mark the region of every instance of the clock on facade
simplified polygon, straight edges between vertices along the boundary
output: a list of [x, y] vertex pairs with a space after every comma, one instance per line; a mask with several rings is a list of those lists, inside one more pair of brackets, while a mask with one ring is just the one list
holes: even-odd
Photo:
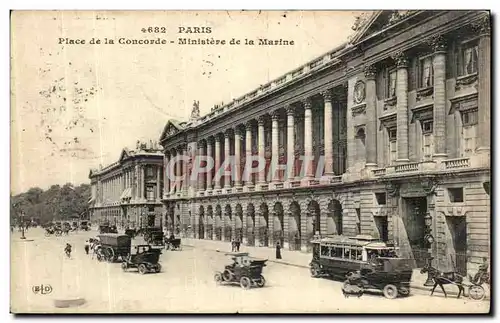
[[354, 87], [353, 99], [355, 104], [358, 104], [364, 101], [365, 97], [365, 83], [362, 81], [357, 81]]

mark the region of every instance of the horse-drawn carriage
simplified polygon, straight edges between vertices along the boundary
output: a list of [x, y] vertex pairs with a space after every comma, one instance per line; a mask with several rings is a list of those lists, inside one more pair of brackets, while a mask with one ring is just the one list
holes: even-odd
[[61, 236], [63, 231], [62, 230], [61, 228], [54, 226], [46, 226], [45, 229], [45, 236], [47, 237], [53, 235], [57, 236]]
[[171, 251], [180, 250], [178, 251], [182, 250], [181, 241], [181, 239], [179, 238], [175, 238], [171, 236], [172, 237], [166, 238], [165, 236], [164, 242], [165, 248], [168, 250], [173, 250]]
[[262, 259], [251, 258], [248, 253], [229, 253], [225, 255], [232, 257], [233, 263], [225, 266], [224, 272], [216, 272], [214, 279], [217, 284], [239, 284], [242, 288], [247, 289], [251, 288], [252, 286], [263, 287], [265, 284], [265, 279], [262, 273], [263, 267], [265, 267], [268, 260]]
[[328, 276], [346, 279], [342, 289], [345, 295], [353, 294], [360, 295], [367, 290], [381, 290], [386, 298], [393, 299], [399, 295], [408, 296], [410, 292], [410, 282], [415, 264], [413, 259], [397, 258], [394, 248], [368, 236], [359, 236], [352, 238], [340, 236], [335, 236], [313, 240], [313, 258], [310, 264], [310, 270], [312, 277]]
[[111, 233], [97, 235], [100, 243], [95, 252], [99, 261], [116, 262], [120, 257], [123, 261], [130, 253], [131, 245], [131, 241], [130, 236]]
[[125, 272], [130, 268], [138, 268], [138, 273], [143, 274], [150, 272], [159, 273], [161, 270], [161, 266], [158, 262], [161, 254], [161, 250], [152, 248], [150, 245], [139, 245], [135, 247], [135, 254], [130, 254], [126, 257], [122, 263], [121, 267]]

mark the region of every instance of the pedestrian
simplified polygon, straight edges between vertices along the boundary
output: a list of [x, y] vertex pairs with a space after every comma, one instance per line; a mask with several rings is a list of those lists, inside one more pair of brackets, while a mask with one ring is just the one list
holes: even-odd
[[87, 241], [86, 239], [84, 248], [87, 255], [89, 254], [90, 245], [90, 241], [88, 239]]
[[278, 241], [276, 245], [276, 259], [282, 259], [281, 252], [281, 245], [279, 241]]
[[67, 243], [65, 248], [64, 250], [66, 254], [67, 257], [70, 258], [71, 258], [71, 256], [72, 246], [68, 243]]

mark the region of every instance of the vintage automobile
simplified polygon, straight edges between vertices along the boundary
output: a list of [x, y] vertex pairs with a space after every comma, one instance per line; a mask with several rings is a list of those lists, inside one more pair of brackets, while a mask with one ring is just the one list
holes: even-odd
[[118, 232], [118, 231], [116, 227], [117, 226], [111, 225], [101, 224], [103, 225], [99, 225], [99, 233], [103, 234], [104, 233], [113, 233], [117, 234]]
[[174, 251], [177, 250], [182, 250], [181, 241], [181, 239], [179, 238], [173, 238], [171, 237], [167, 238], [165, 237], [164, 241], [165, 249]]
[[128, 228], [126, 228], [124, 233], [130, 237], [132, 239], [134, 239], [135, 238], [137, 234], [137, 230]]
[[130, 268], [138, 268], [138, 273], [143, 274], [150, 272], [159, 273], [161, 270], [161, 266], [158, 262], [161, 254], [161, 250], [152, 248], [150, 245], [139, 245], [135, 247], [135, 253], [126, 257], [122, 263], [121, 267], [125, 272]]
[[410, 286], [413, 270], [416, 266], [414, 260], [397, 257], [394, 248], [369, 236], [359, 235], [355, 237], [334, 236], [317, 239], [312, 241], [313, 247], [313, 258], [310, 264], [310, 271], [313, 278], [328, 275], [335, 278], [347, 279], [344, 283], [344, 290], [349, 290], [350, 285], [360, 287], [364, 290], [382, 290], [385, 297], [390, 299], [395, 298], [399, 295], [408, 296], [410, 292]]
[[229, 253], [225, 255], [232, 257], [233, 263], [225, 266], [224, 272], [216, 272], [214, 277], [216, 284], [223, 284], [227, 283], [232, 284], [239, 284], [244, 289], [248, 289], [253, 286], [262, 287], [265, 285], [265, 279], [262, 273], [263, 267], [265, 267], [267, 260], [265, 259], [258, 259], [250, 257], [248, 253]]
[[125, 235], [118, 234], [112, 233], [105, 233], [97, 236], [100, 242], [100, 243], [95, 252], [99, 261], [103, 261], [114, 262], [118, 260], [118, 258], [125, 259], [130, 254], [131, 246], [131, 240], [129, 236]]

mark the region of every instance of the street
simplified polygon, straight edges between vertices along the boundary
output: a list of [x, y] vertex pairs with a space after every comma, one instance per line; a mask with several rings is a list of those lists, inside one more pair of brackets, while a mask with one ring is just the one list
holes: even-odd
[[[123, 273], [119, 263], [101, 263], [84, 252], [84, 239], [97, 235], [96, 231], [73, 233], [60, 237], [45, 237], [43, 228], [29, 229], [25, 236], [34, 241], [21, 241], [19, 232], [11, 233], [11, 311], [27, 313], [219, 313], [418, 313], [486, 313], [489, 309], [489, 301], [473, 301], [466, 298], [445, 298], [439, 294], [432, 297], [414, 291], [409, 297], [390, 300], [380, 295], [366, 294], [361, 297], [344, 298], [341, 291], [341, 282], [311, 278], [307, 269], [270, 262], [263, 270], [267, 283], [265, 287], [244, 290], [238, 286], [217, 286], [213, 279], [215, 271], [221, 271], [232, 260], [221, 252], [211, 251], [196, 247], [185, 246], [182, 251], [164, 251], [160, 258], [162, 273], [141, 275], [134, 269]], [[63, 309], [54, 307], [54, 299], [68, 299], [82, 297], [87, 302], [79, 307]], [[33, 292], [33, 285], [51, 285], [52, 293], [44, 295]], [[71, 259], [65, 257], [63, 250], [67, 241], [74, 247]]]

